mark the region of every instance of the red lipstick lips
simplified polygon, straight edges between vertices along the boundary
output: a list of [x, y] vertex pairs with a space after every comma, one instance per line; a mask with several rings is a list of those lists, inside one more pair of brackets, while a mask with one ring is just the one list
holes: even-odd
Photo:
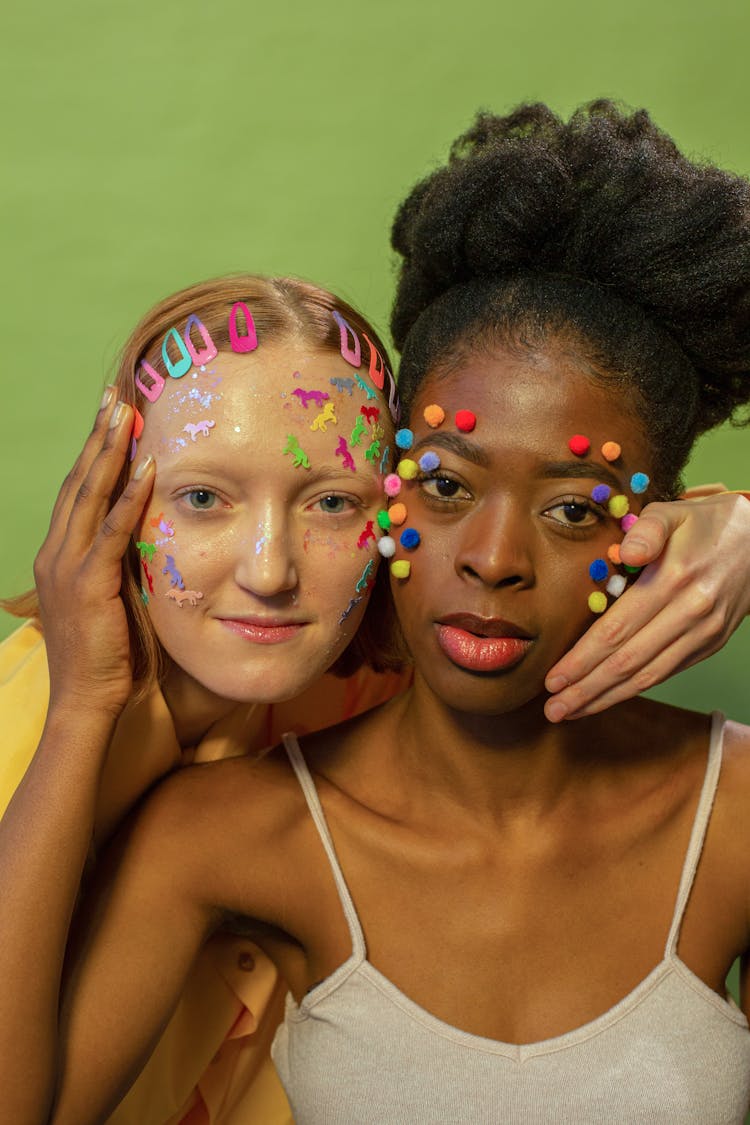
[[471, 614], [456, 614], [445, 617], [437, 623], [437, 639], [442, 650], [453, 663], [469, 671], [482, 672], [495, 672], [513, 667], [523, 659], [531, 644], [530, 636], [512, 623], [496, 618], [484, 618]]

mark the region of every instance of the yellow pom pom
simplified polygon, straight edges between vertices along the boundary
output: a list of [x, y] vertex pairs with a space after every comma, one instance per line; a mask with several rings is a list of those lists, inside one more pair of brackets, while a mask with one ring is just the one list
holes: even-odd
[[441, 425], [445, 418], [445, 412], [439, 405], [431, 404], [426, 407], [423, 413], [423, 416], [426, 422], [430, 427], [435, 428]]
[[406, 458], [401, 460], [397, 467], [397, 473], [402, 479], [409, 480], [415, 478], [419, 471], [419, 467], [418, 463], [410, 459]]
[[411, 565], [410, 561], [404, 560], [398, 560], [391, 563], [390, 569], [393, 576], [398, 579], [404, 579], [408, 577], [410, 573]]
[[589, 609], [594, 613], [599, 614], [605, 611], [607, 607], [607, 597], [602, 591], [595, 591], [589, 595], [588, 602]]
[[626, 496], [621, 494], [613, 497], [608, 504], [608, 509], [611, 515], [617, 518], [621, 518], [627, 514], [629, 510], [629, 502]]

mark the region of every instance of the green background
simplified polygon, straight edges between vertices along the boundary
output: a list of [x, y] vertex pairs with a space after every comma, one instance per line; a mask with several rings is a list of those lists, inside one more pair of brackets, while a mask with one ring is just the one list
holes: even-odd
[[[295, 273], [329, 284], [385, 326], [394, 277], [387, 230], [396, 205], [413, 182], [440, 160], [480, 106], [503, 112], [523, 99], [543, 99], [563, 114], [593, 96], [610, 95], [647, 108], [686, 150], [750, 173], [750, 139], [746, 108], [748, 4], [677, 3], [527, 0], [521, 4], [465, 0], [453, 6], [390, 1], [252, 4], [221, 0], [210, 6], [190, 0], [130, 0], [124, 5], [78, 0], [48, 2], [5, 11], [0, 97], [5, 113], [2, 160], [3, 288], [0, 467], [5, 488], [0, 591], [25, 589], [59, 482], [77, 453], [119, 346], [138, 316], [159, 297], [194, 280], [233, 270]], [[750, 636], [746, 630], [722, 655], [668, 685], [663, 696], [698, 707], [717, 706], [750, 721]], [[690, 482], [722, 478], [730, 486], [750, 485], [746, 433], [728, 430], [703, 441], [688, 475]], [[0, 637], [15, 623], [0, 613]]]

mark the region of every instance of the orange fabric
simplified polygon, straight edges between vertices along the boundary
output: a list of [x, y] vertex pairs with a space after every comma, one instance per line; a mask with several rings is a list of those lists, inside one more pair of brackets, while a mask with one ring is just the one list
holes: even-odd
[[[270, 1044], [282, 1015], [285, 987], [267, 956], [249, 940], [219, 933], [210, 940], [198, 958], [173, 1017], [145, 1069], [106, 1125], [292, 1125], [291, 1113], [269, 1057]], [[190, 759], [206, 761], [255, 752], [277, 741], [285, 729], [302, 733], [331, 725], [388, 699], [406, 685], [408, 677], [393, 674], [378, 676], [364, 669], [346, 681], [327, 675], [295, 700], [276, 706], [241, 704], [209, 731]], [[140, 792], [183, 761], [167, 704], [156, 688], [140, 704], [126, 708], [116, 730], [105, 767], [97, 819], [97, 839], [104, 840]], [[0, 759], [0, 814], [3, 812], [32, 757], [44, 725], [50, 692], [44, 643], [39, 631], [28, 622], [0, 645], [0, 723], [5, 734]]]

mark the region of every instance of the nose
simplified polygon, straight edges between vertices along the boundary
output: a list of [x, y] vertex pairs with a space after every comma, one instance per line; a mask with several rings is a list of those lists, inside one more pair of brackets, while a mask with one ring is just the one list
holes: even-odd
[[295, 590], [298, 584], [295, 550], [284, 510], [274, 511], [269, 505], [257, 516], [249, 520], [238, 544], [235, 578], [239, 586], [260, 597], [268, 598]]
[[510, 497], [483, 505], [462, 521], [460, 538], [454, 560], [455, 572], [467, 581], [479, 583], [492, 588], [503, 587], [529, 588], [535, 584], [535, 574], [531, 538], [533, 534], [528, 514], [521, 511]]

